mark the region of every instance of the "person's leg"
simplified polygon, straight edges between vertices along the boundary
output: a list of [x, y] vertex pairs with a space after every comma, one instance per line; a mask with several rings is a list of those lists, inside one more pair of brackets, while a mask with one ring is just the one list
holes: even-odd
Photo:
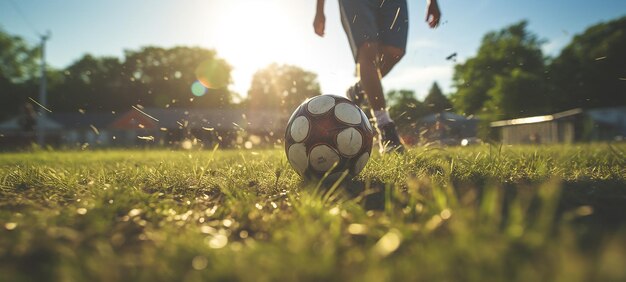
[[[405, 12], [396, 2], [401, 3], [406, 0], [387, 0], [382, 3], [378, 0], [340, 0], [339, 3], [342, 23], [353, 53], [357, 67], [357, 72], [360, 82], [348, 90], [347, 95], [351, 100], [358, 104], [363, 100], [361, 96], [366, 96], [372, 109], [380, 133], [381, 151], [387, 152], [392, 151], [403, 151], [403, 146], [396, 132], [396, 128], [387, 111], [385, 99], [381, 81], [382, 76], [381, 69], [387, 74], [399, 60], [402, 56], [399, 51], [391, 48], [381, 48], [380, 43], [404, 50], [406, 39], [406, 31], [401, 23], [406, 23], [402, 16]], [[380, 35], [389, 33], [380, 26], [386, 22], [381, 21], [381, 17], [391, 17], [394, 22], [386, 26], [390, 34], [380, 38]], [[387, 7], [385, 14], [381, 10], [381, 5], [386, 6], [389, 1], [395, 4]], [[381, 56], [387, 56], [386, 63], [385, 68], [381, 64]], [[402, 33], [405, 37], [402, 42]], [[396, 25], [395, 20], [399, 21]]]
[[[385, 77], [401, 59], [405, 54], [408, 32], [408, 9], [406, 0], [385, 0], [374, 8], [375, 23], [377, 30], [375, 42], [378, 42], [378, 64], [380, 77]], [[359, 105], [363, 103], [363, 93], [360, 81], [357, 81], [353, 86], [348, 89], [347, 96]], [[361, 43], [357, 45], [351, 44], [355, 58], [358, 64], [358, 48], [362, 46], [364, 42], [351, 42], [352, 43]], [[350, 26], [351, 22], [344, 20], [344, 26]], [[372, 41], [373, 35], [366, 36]], [[368, 20], [373, 17], [368, 13]], [[371, 29], [371, 21], [367, 29]], [[357, 15], [354, 19], [359, 20]], [[360, 21], [364, 21], [363, 16]]]
[[[386, 76], [400, 60], [405, 52], [409, 26], [409, 21], [406, 0], [387, 0], [381, 3], [377, 18], [378, 26], [379, 57], [380, 61], [379, 66], [380, 78]], [[378, 130], [380, 132], [381, 152], [404, 152], [404, 147], [395, 126], [386, 109], [379, 111], [373, 111], [376, 118]], [[387, 120], [387, 122], [378, 122], [381, 121]]]
[[379, 47], [380, 69], [381, 77], [385, 77], [400, 60], [401, 60], [405, 53], [405, 50], [394, 46], [383, 45]]
[[[382, 2], [377, 14], [379, 51], [378, 57], [379, 59], [379, 77], [381, 78], [387, 75], [403, 56], [406, 45], [408, 33], [408, 12], [406, 0], [387, 0]], [[404, 147], [400, 139], [395, 125], [391, 119], [386, 109], [374, 110], [380, 136], [381, 152], [404, 152]], [[384, 105], [384, 97], [381, 90], [382, 102]]]
[[[358, 78], [359, 54], [359, 48], [367, 42], [377, 42], [378, 32], [376, 13], [380, 4], [378, 1], [370, 0], [339, 0], [340, 15], [342, 24], [347, 36], [351, 49], [355, 63]], [[357, 82], [346, 91], [346, 96], [357, 105], [360, 107], [365, 103], [365, 94], [359, 82]]]
[[406, 0], [386, 0], [380, 7], [378, 14], [378, 28], [380, 48], [379, 53], [381, 60], [381, 65], [380, 70], [383, 77], [387, 75], [391, 70], [400, 60], [404, 55], [406, 48], [408, 33], [408, 8]]
[[380, 136], [380, 148], [381, 152], [403, 152], [404, 148], [402, 142], [399, 137], [395, 125], [386, 108], [386, 103], [381, 82], [382, 75], [380, 69], [380, 63], [378, 43], [374, 42], [366, 42], [359, 48], [357, 69], [360, 80], [360, 86], [368, 100], [372, 110]]
[[[391, 46], [379, 46], [378, 55], [380, 77], [384, 78], [391, 70], [401, 59], [404, 55], [405, 51], [397, 47]], [[351, 100], [357, 104], [358, 106], [362, 107], [365, 101], [365, 95], [359, 79], [355, 84], [348, 89], [346, 96]]]
[[381, 76], [379, 64], [380, 60], [378, 56], [378, 42], [366, 42], [360, 46], [357, 61], [357, 73], [360, 80], [360, 84], [362, 89], [365, 93], [372, 109], [376, 111], [385, 109], [386, 107], [381, 81]]

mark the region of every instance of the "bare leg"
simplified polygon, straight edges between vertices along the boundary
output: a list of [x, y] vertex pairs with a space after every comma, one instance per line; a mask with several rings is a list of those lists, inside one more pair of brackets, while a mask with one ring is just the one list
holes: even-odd
[[380, 135], [380, 148], [381, 152], [396, 152], [400, 153], [404, 152], [404, 147], [398, 135], [397, 130], [386, 109], [386, 104], [381, 82], [382, 76], [381, 65], [386, 64], [385, 71], [386, 75], [402, 56], [403, 52], [399, 53], [386, 48], [382, 50], [382, 55], [388, 55], [387, 59], [381, 59], [381, 56], [378, 43], [373, 43], [369, 42], [362, 45], [359, 50], [357, 70], [360, 80], [360, 84], [368, 100], [376, 120], [377, 125]]
[[374, 42], [365, 42], [359, 49], [357, 69], [361, 86], [364, 91], [373, 110], [377, 111], [386, 109], [386, 105], [381, 82], [382, 77], [379, 68], [378, 43]]
[[[405, 52], [404, 50], [396, 47], [383, 45], [384, 46], [379, 46], [375, 59], [377, 63], [375, 66], [379, 71], [378, 80], [379, 81], [388, 74], [391, 70], [402, 58]], [[363, 61], [366, 67], [365, 74], [367, 78], [367, 66], [371, 66], [372, 58], [373, 55], [369, 53], [376, 43], [365, 43], [361, 48], [357, 64], [357, 68], [359, 79], [355, 85], [349, 88], [346, 95], [354, 102], [361, 106], [364, 98], [361, 91], [368, 92], [361, 81], [363, 76], [360, 71], [361, 63], [359, 62]], [[384, 107], [385, 103], [383, 99], [382, 105], [377, 105]], [[368, 100], [372, 100], [370, 96], [367, 93]], [[379, 90], [382, 94], [382, 83]], [[380, 110], [376, 108], [372, 105], [373, 110]], [[381, 100], [379, 96], [377, 100]], [[367, 47], [367, 50], [362, 50]], [[369, 52], [366, 54], [363, 52]]]
[[401, 60], [405, 53], [403, 49], [391, 46], [380, 46], [379, 53], [379, 57], [381, 61], [380, 65], [380, 69], [381, 77], [385, 77], [397, 63]]

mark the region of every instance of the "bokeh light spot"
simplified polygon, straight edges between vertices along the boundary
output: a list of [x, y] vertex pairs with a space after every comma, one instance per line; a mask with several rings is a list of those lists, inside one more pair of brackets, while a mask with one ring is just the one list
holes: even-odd
[[207, 89], [203, 84], [198, 81], [195, 81], [191, 86], [191, 92], [192, 92], [194, 96], [200, 97], [206, 94], [207, 90]]

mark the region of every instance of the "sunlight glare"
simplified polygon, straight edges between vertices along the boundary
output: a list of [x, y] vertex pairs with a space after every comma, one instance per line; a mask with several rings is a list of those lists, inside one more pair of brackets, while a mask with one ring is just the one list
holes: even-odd
[[220, 13], [215, 20], [214, 34], [212, 39], [220, 57], [225, 58], [233, 67], [232, 75], [235, 83], [235, 91], [245, 96], [253, 74], [258, 70], [265, 67], [273, 62], [281, 63], [298, 61], [298, 56], [302, 55], [302, 48], [299, 44], [296, 28], [292, 24], [292, 14], [276, 1], [245, 1], [245, 3], [229, 1], [220, 2]]

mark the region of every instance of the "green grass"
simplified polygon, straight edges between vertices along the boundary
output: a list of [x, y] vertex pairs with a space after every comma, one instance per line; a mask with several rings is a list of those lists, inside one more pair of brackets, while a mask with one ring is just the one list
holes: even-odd
[[303, 182], [287, 164], [283, 150], [167, 151], [42, 151], [0, 154], [0, 281], [204, 281], [208, 280], [293, 281], [626, 281], [626, 145], [594, 144], [577, 146], [448, 148], [444, 149], [412, 149], [404, 156], [374, 156], [361, 176], [330, 189], [333, 183]]

